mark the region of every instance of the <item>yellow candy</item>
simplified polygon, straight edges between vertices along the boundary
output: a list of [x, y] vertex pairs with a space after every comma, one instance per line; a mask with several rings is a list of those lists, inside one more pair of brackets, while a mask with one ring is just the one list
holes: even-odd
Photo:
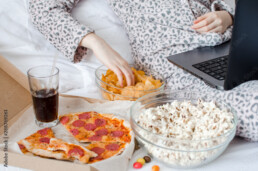
[[143, 166], [145, 164], [145, 160], [143, 158], [139, 158], [138, 160], [137, 158], [137, 162], [141, 163]]
[[159, 171], [160, 169], [158, 165], [154, 165], [153, 167], [152, 165], [152, 171]]

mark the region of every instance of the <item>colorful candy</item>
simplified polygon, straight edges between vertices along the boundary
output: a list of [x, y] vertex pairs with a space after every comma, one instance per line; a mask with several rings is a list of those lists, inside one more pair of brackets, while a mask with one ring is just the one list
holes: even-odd
[[152, 171], [159, 171], [160, 169], [161, 168], [157, 165], [153, 165], [155, 166], [152, 166]]
[[145, 160], [143, 158], [139, 158], [138, 160], [137, 158], [137, 162], [141, 163], [143, 166], [145, 164]]
[[144, 156], [144, 159], [146, 163], [147, 163], [151, 162], [151, 158], [148, 156]]
[[135, 162], [133, 165], [133, 166], [135, 169], [139, 169], [142, 168], [142, 164], [139, 162]]
[[[151, 158], [149, 156], [145, 156], [142, 158], [138, 158], [137, 160], [133, 165], [133, 166], [135, 169], [139, 169], [143, 167], [142, 166], [146, 163], [147, 163], [151, 162]], [[153, 166], [152, 171], [159, 171], [159, 167], [156, 165]], [[153, 169], [157, 169], [155, 170], [153, 170]]]

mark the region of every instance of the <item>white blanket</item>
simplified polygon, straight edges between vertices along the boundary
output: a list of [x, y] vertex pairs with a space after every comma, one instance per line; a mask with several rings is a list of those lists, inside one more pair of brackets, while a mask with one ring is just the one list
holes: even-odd
[[[50, 44], [43, 37], [33, 26], [30, 22], [27, 10], [27, 0], [0, 0], [0, 54], [6, 58], [25, 74], [30, 67], [45, 64], [52, 65], [54, 55], [59, 55], [57, 66], [60, 70], [60, 92], [67, 94], [74, 95], [97, 98], [101, 98], [98, 90], [95, 85], [95, 79], [94, 72], [96, 68], [101, 65], [91, 53], [88, 57], [78, 64], [73, 64], [69, 61]], [[82, 0], [73, 11], [72, 15], [81, 22], [94, 28], [96, 33], [103, 38], [130, 63], [132, 63], [130, 48], [126, 34], [122, 27], [121, 23], [108, 6], [106, 0]], [[209, 164], [201, 168], [194, 169], [196, 170], [212, 170], [216, 171], [229, 170], [242, 170], [249, 171], [258, 170], [258, 144], [254, 143], [246, 142], [240, 139], [235, 139], [226, 151], [220, 158]], [[161, 166], [162, 171], [171, 170], [171, 169], [156, 161], [154, 161], [146, 165], [140, 170], [150, 170], [152, 165], [157, 164]], [[133, 170], [132, 165], [138, 157], [142, 157], [147, 154], [143, 149], [135, 153], [129, 166], [129, 170]], [[2, 166], [0, 166], [0, 170], [4, 170]]]

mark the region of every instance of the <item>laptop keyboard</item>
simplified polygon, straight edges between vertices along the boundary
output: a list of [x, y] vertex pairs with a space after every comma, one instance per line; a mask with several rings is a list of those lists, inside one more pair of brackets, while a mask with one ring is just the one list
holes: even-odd
[[225, 78], [227, 70], [228, 56], [225, 56], [221, 57], [206, 61], [201, 63], [195, 64], [192, 66], [199, 70], [205, 73], [218, 80], [225, 80]]

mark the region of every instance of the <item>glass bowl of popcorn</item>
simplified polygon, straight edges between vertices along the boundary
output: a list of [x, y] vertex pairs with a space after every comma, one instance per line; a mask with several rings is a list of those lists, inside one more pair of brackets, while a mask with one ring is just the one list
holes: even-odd
[[135, 85], [133, 86], [126, 86], [126, 81], [124, 77], [123, 83], [124, 87], [121, 87], [118, 81], [118, 79], [115, 73], [103, 65], [96, 69], [95, 74], [95, 78], [96, 84], [99, 88], [101, 94], [104, 99], [112, 101], [117, 100], [127, 100], [134, 101], [143, 96], [150, 93], [157, 92], [164, 90], [165, 85], [162, 80], [165, 80], [161, 77], [162, 78], [154, 78], [154, 77], [150, 75], [145, 75], [147, 74], [143, 71], [137, 70], [132, 66], [134, 65], [130, 65], [135, 77]]
[[196, 92], [187, 90], [179, 90], [175, 91], [171, 90], [167, 90], [159, 92], [152, 93], [142, 97], [135, 101], [131, 107], [130, 112], [131, 118], [130, 122], [133, 130], [139, 143], [143, 146], [152, 157], [174, 168], [192, 168], [201, 166], [212, 161], [221, 155], [235, 136], [237, 120], [236, 113], [234, 109], [224, 102], [217, 99], [213, 99], [213, 96], [206, 95], [200, 92]]

